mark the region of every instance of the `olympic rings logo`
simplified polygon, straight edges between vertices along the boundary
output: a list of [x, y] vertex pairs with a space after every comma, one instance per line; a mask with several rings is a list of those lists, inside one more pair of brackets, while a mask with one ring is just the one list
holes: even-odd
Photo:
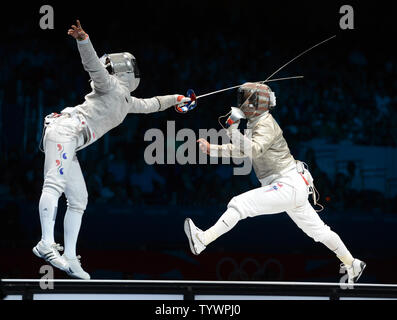
[[284, 268], [278, 259], [270, 258], [268, 259], [262, 264], [254, 258], [246, 258], [239, 263], [234, 259], [230, 257], [225, 257], [220, 260], [217, 264], [216, 269], [216, 275], [218, 280], [241, 280], [245, 281], [276, 280], [282, 280], [284, 275]]

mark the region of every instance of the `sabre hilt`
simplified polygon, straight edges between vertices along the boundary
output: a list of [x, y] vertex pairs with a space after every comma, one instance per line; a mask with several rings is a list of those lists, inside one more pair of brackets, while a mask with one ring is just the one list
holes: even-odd
[[182, 104], [178, 105], [175, 106], [175, 110], [179, 113], [186, 113], [189, 111], [193, 110], [197, 105], [197, 98], [195, 93], [193, 89], [189, 89], [186, 96], [190, 98], [192, 100], [187, 103]]

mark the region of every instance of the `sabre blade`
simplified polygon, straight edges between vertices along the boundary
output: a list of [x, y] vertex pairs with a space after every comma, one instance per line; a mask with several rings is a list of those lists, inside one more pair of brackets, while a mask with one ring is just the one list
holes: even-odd
[[300, 57], [313, 49], [330, 40], [336, 37], [336, 35], [334, 35], [314, 45], [308, 49], [307, 49], [289, 61], [278, 69], [267, 78], [263, 83], [264, 83], [288, 65]]
[[[314, 45], [308, 49], [307, 49], [286, 63], [270, 75], [265, 81], [253, 82], [263, 84], [269, 82], [281, 81], [283, 80], [296, 79], [303, 78], [303, 76], [299, 76], [282, 78], [274, 79], [270, 80], [272, 77], [288, 65], [303, 55], [320, 45], [336, 37], [336, 35], [334, 35]], [[196, 97], [196, 99], [202, 98], [208, 96], [222, 92], [234, 89], [239, 87], [242, 85], [237, 85], [232, 87], [231, 87], [204, 94]], [[247, 101], [249, 98], [252, 94], [248, 97]]]
[[[241, 86], [241, 85], [242, 84], [231, 87], [230, 87], [212, 92], [198, 96], [195, 98], [197, 99], [201, 98], [215, 94], [225, 91], [231, 90], [237, 88]], [[295, 76], [291, 77], [287, 77], [274, 79], [262, 81], [253, 82], [255, 83], [258, 83], [273, 82], [286, 80], [295, 79], [299, 79], [305, 77], [303, 76]]]
[[[285, 80], [296, 79], [300, 79], [305, 77], [303, 76], [296, 76], [292, 77], [278, 78], [276, 79], [266, 80], [262, 83], [266, 83], [280, 81]], [[256, 83], [258, 82], [253, 82]]]
[[[288, 65], [303, 55], [315, 48], [323, 44], [336, 37], [336, 35], [334, 35], [318, 43], [307, 49], [292, 59], [290, 60], [274, 72], [264, 81], [262, 82], [259, 83], [262, 84], [263, 84], [269, 81], [270, 77], [271, 78], [280, 71]], [[248, 102], [251, 97], [254, 93], [252, 92], [243, 103], [244, 104]]]

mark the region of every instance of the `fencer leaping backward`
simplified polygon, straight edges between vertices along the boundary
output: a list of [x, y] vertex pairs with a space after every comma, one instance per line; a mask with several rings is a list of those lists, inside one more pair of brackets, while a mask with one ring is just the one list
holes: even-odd
[[[249, 157], [252, 161], [255, 173], [262, 186], [232, 198], [227, 207], [226, 211], [213, 226], [205, 231], [198, 229], [190, 218], [185, 219], [184, 229], [189, 241], [190, 248], [193, 254], [198, 255], [211, 243], [219, 237], [232, 229], [239, 221], [248, 217], [286, 212], [296, 225], [317, 242], [320, 242], [333, 251], [342, 262], [342, 266], [347, 270], [349, 283], [357, 282], [367, 264], [353, 257], [338, 235], [323, 222], [308, 200], [311, 193], [316, 203], [316, 192], [312, 177], [307, 166], [303, 163], [294, 159], [290, 151], [281, 129], [269, 111], [276, 105], [275, 95], [268, 86], [262, 83], [244, 83], [238, 90], [237, 108], [233, 107], [226, 124], [231, 143], [222, 145], [214, 145], [203, 139], [198, 140], [200, 148], [203, 152], [215, 157]], [[245, 135], [241, 134], [238, 128], [241, 118], [247, 118], [247, 130]]]
[[[129, 95], [139, 86], [140, 76], [134, 56], [128, 52], [111, 54], [98, 58], [88, 35], [82, 28], [78, 20], [77, 26], [73, 25], [68, 31], [69, 35], [76, 39], [83, 66], [89, 74], [91, 81], [92, 92], [85, 96], [85, 100], [82, 104], [64, 109], [60, 114], [53, 113], [45, 118], [45, 131], [43, 141], [43, 146], [45, 154], [44, 173], [44, 181], [39, 206], [39, 210], [42, 234], [41, 240], [33, 249], [34, 254], [50, 263], [75, 278], [90, 279], [90, 275], [82, 269], [80, 256], [76, 256], [76, 245], [84, 211], [88, 201], [88, 195], [83, 175], [76, 155], [77, 151], [86, 147], [99, 139], [111, 129], [120, 125], [129, 113], [150, 113], [163, 111], [173, 106], [181, 108], [189, 104], [191, 99], [178, 94], [154, 97], [149, 99], [139, 99]], [[58, 201], [63, 192], [67, 200], [67, 209], [64, 219], [64, 240], [65, 250], [62, 256], [59, 251], [64, 249], [54, 241], [54, 226], [57, 213]]]

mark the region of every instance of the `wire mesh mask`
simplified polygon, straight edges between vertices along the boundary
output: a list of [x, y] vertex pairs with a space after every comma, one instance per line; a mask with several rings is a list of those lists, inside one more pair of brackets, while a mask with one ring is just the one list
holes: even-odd
[[127, 75], [129, 86], [130, 92], [134, 91], [138, 86], [140, 81], [141, 75], [134, 56], [131, 53], [125, 52], [121, 53], [105, 54], [100, 59], [109, 73], [116, 76], [121, 75]]
[[270, 87], [264, 84], [256, 83], [245, 83], [238, 89], [237, 96], [237, 105], [244, 113], [247, 119], [251, 119], [256, 117], [264, 113], [268, 110], [273, 108], [276, 104], [276, 100], [274, 92], [271, 91]]

